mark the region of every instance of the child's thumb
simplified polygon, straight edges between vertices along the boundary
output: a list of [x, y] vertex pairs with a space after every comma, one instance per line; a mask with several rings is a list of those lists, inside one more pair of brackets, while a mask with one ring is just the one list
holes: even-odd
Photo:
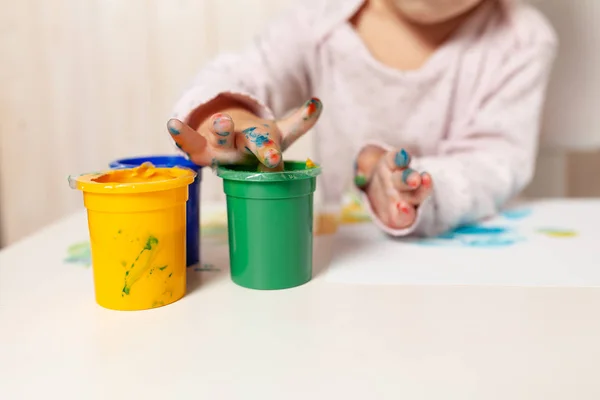
[[282, 144], [281, 148], [283, 152], [288, 148], [299, 138], [314, 126], [320, 115], [323, 107], [321, 101], [316, 98], [312, 98], [301, 107], [286, 118], [278, 121], [277, 124], [282, 135]]

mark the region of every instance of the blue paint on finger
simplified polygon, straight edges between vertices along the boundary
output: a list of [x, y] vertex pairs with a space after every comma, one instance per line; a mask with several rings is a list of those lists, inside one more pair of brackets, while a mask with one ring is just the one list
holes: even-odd
[[401, 150], [397, 152], [395, 156], [394, 161], [397, 166], [401, 168], [404, 168], [408, 166], [410, 162], [410, 155], [406, 151], [405, 149], [401, 149]]
[[219, 145], [225, 145], [227, 142], [227, 140], [225, 139], [219, 139], [218, 142]]
[[230, 132], [223, 132], [215, 131], [216, 134], [220, 136], [225, 137], [230, 135]]
[[406, 168], [402, 173], [402, 181], [403, 183], [408, 185], [408, 179], [410, 176], [410, 175], [415, 171], [409, 168]]
[[257, 128], [255, 127], [251, 127], [242, 131], [246, 138], [248, 140], [256, 145], [256, 147], [261, 147], [266, 145], [270, 145], [274, 144], [272, 140], [270, 140], [268, 133], [255, 132]]
[[172, 135], [176, 136], [180, 134], [179, 130], [178, 130], [175, 128], [171, 126], [169, 126], [168, 129], [169, 133]]

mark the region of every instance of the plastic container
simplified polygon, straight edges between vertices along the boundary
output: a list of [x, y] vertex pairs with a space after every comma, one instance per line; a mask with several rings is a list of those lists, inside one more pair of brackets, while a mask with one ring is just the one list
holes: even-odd
[[197, 174], [196, 179], [189, 185], [188, 192], [188, 199], [186, 207], [186, 263], [188, 267], [195, 265], [200, 263], [200, 201], [202, 173], [202, 167], [195, 164], [184, 157], [180, 156], [147, 156], [121, 159], [110, 162], [110, 168], [129, 168], [139, 166], [145, 162], [149, 162], [158, 167], [175, 167], [179, 166], [194, 170]]
[[180, 168], [147, 168], [143, 166], [135, 169], [110, 170], [103, 173], [91, 174], [70, 178], [71, 186], [82, 191], [87, 210], [96, 301], [100, 306], [115, 310], [143, 310], [173, 303], [184, 296], [186, 288], [185, 239], [186, 211], [186, 201], [188, 197], [188, 185], [194, 181], [196, 173], [192, 170]]
[[227, 206], [231, 278], [236, 284], [247, 288], [265, 290], [285, 289], [301, 285], [311, 280], [312, 276], [313, 230], [313, 194], [316, 188], [316, 176], [321, 172], [319, 167], [307, 168], [305, 162], [285, 162], [285, 172], [256, 172], [256, 167], [240, 166], [218, 168], [217, 173], [223, 180], [224, 191], [227, 199]]

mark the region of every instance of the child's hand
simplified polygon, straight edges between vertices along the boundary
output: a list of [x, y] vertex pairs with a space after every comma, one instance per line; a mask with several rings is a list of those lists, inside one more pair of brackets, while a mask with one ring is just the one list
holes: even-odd
[[417, 208], [432, 192], [432, 177], [426, 172], [420, 173], [409, 168], [410, 160], [410, 155], [403, 149], [399, 151], [388, 152], [376, 147], [367, 147], [359, 156], [356, 165], [355, 183], [366, 192], [373, 210], [383, 223], [393, 229], [402, 229], [410, 227], [415, 221]]
[[193, 162], [203, 166], [223, 164], [240, 164], [248, 162], [254, 157], [268, 170], [283, 170], [282, 154], [288, 147], [311, 128], [316, 122], [322, 110], [322, 105], [319, 99], [313, 98], [307, 102], [289, 117], [280, 121], [265, 120], [245, 111], [229, 114], [219, 113], [212, 115], [208, 123], [200, 126], [197, 131], [177, 119], [171, 119], [168, 123], [168, 130], [179, 148], [186, 152]]

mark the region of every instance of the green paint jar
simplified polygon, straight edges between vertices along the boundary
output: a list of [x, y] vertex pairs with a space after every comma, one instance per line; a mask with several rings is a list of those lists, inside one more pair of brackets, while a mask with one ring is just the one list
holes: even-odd
[[262, 290], [286, 289], [304, 284], [312, 279], [313, 225], [313, 195], [316, 188], [316, 178], [321, 172], [320, 167], [308, 168], [304, 162], [286, 161], [284, 172], [257, 172], [256, 166], [237, 166], [219, 167], [217, 173], [223, 180], [223, 185], [227, 200], [228, 225], [231, 278], [237, 284], [243, 287]]

